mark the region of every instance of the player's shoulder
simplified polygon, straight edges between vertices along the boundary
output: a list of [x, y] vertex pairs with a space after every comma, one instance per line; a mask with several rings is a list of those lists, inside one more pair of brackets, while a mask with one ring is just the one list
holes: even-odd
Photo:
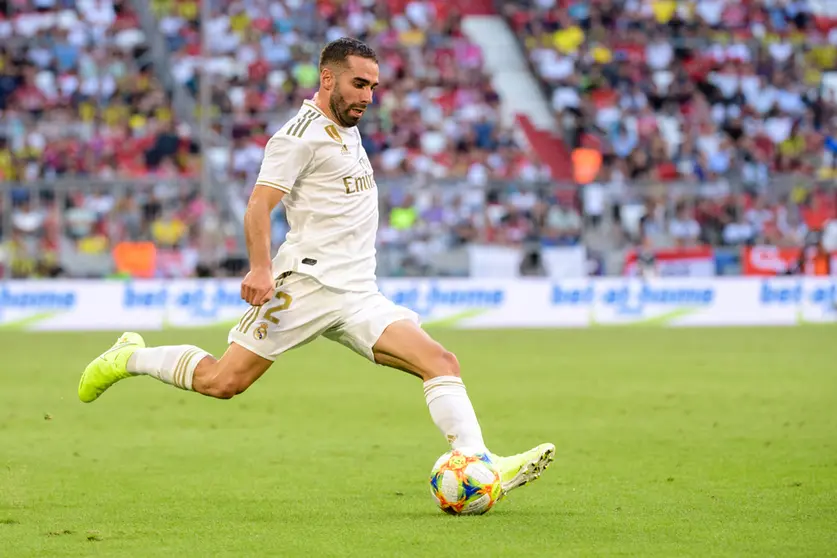
[[348, 145], [359, 142], [359, 134], [339, 127], [330, 119], [313, 103], [306, 101], [296, 115], [285, 123], [270, 139], [266, 148], [266, 154], [271, 154], [275, 156], [291, 152], [305, 153], [319, 161], [330, 158], [338, 154], [348, 153]]
[[313, 153], [318, 145], [326, 134], [320, 129], [328, 123], [326, 118], [310, 116], [302, 110], [299, 114], [289, 120], [283, 125], [270, 137], [265, 148], [266, 155], [276, 155], [281, 156], [286, 153], [301, 152]]
[[285, 123], [274, 135], [272, 139], [288, 142], [301, 143], [312, 145], [327, 141], [334, 141], [332, 128], [336, 128], [332, 121], [314, 104], [306, 101], [297, 114]]

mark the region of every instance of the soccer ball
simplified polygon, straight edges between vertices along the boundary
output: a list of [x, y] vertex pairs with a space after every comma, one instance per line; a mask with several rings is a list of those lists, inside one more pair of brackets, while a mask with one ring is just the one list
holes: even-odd
[[431, 492], [441, 510], [452, 515], [480, 515], [490, 510], [500, 497], [502, 489], [499, 471], [487, 453], [464, 453], [456, 449], [442, 455], [433, 466], [430, 477]]

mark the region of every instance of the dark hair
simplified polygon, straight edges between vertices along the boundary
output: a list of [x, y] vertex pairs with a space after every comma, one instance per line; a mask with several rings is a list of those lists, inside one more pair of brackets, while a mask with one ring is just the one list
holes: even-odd
[[343, 37], [331, 42], [325, 46], [321, 53], [319, 65], [320, 70], [329, 65], [345, 65], [349, 56], [356, 56], [372, 60], [378, 62], [376, 52], [363, 42], [353, 38]]

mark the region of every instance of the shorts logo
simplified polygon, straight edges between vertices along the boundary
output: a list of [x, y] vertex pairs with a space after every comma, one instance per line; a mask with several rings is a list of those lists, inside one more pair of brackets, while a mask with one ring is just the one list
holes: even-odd
[[260, 340], [264, 340], [267, 336], [267, 324], [262, 323], [254, 330], [253, 334], [255, 339]]

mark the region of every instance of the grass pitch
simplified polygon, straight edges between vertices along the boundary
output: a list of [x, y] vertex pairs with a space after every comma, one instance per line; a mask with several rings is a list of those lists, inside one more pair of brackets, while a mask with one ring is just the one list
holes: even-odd
[[[433, 461], [448, 448], [428, 416], [418, 380], [374, 365], [324, 340], [285, 355], [250, 391], [231, 401], [214, 401], [142, 378], [125, 380], [89, 406], [76, 400], [76, 385], [83, 366], [113, 342], [115, 334], [0, 333], [0, 557], [116, 556], [135, 557], [388, 556], [837, 556], [837, 328], [809, 327], [795, 329], [599, 329], [583, 331], [435, 331], [438, 338], [457, 353], [489, 447], [499, 453], [514, 453], [548, 440], [557, 444], [558, 458], [541, 480], [512, 494], [484, 517], [455, 518], [436, 510], [426, 480]], [[146, 334], [148, 344], [196, 343], [220, 355], [226, 334], [216, 329]]]

